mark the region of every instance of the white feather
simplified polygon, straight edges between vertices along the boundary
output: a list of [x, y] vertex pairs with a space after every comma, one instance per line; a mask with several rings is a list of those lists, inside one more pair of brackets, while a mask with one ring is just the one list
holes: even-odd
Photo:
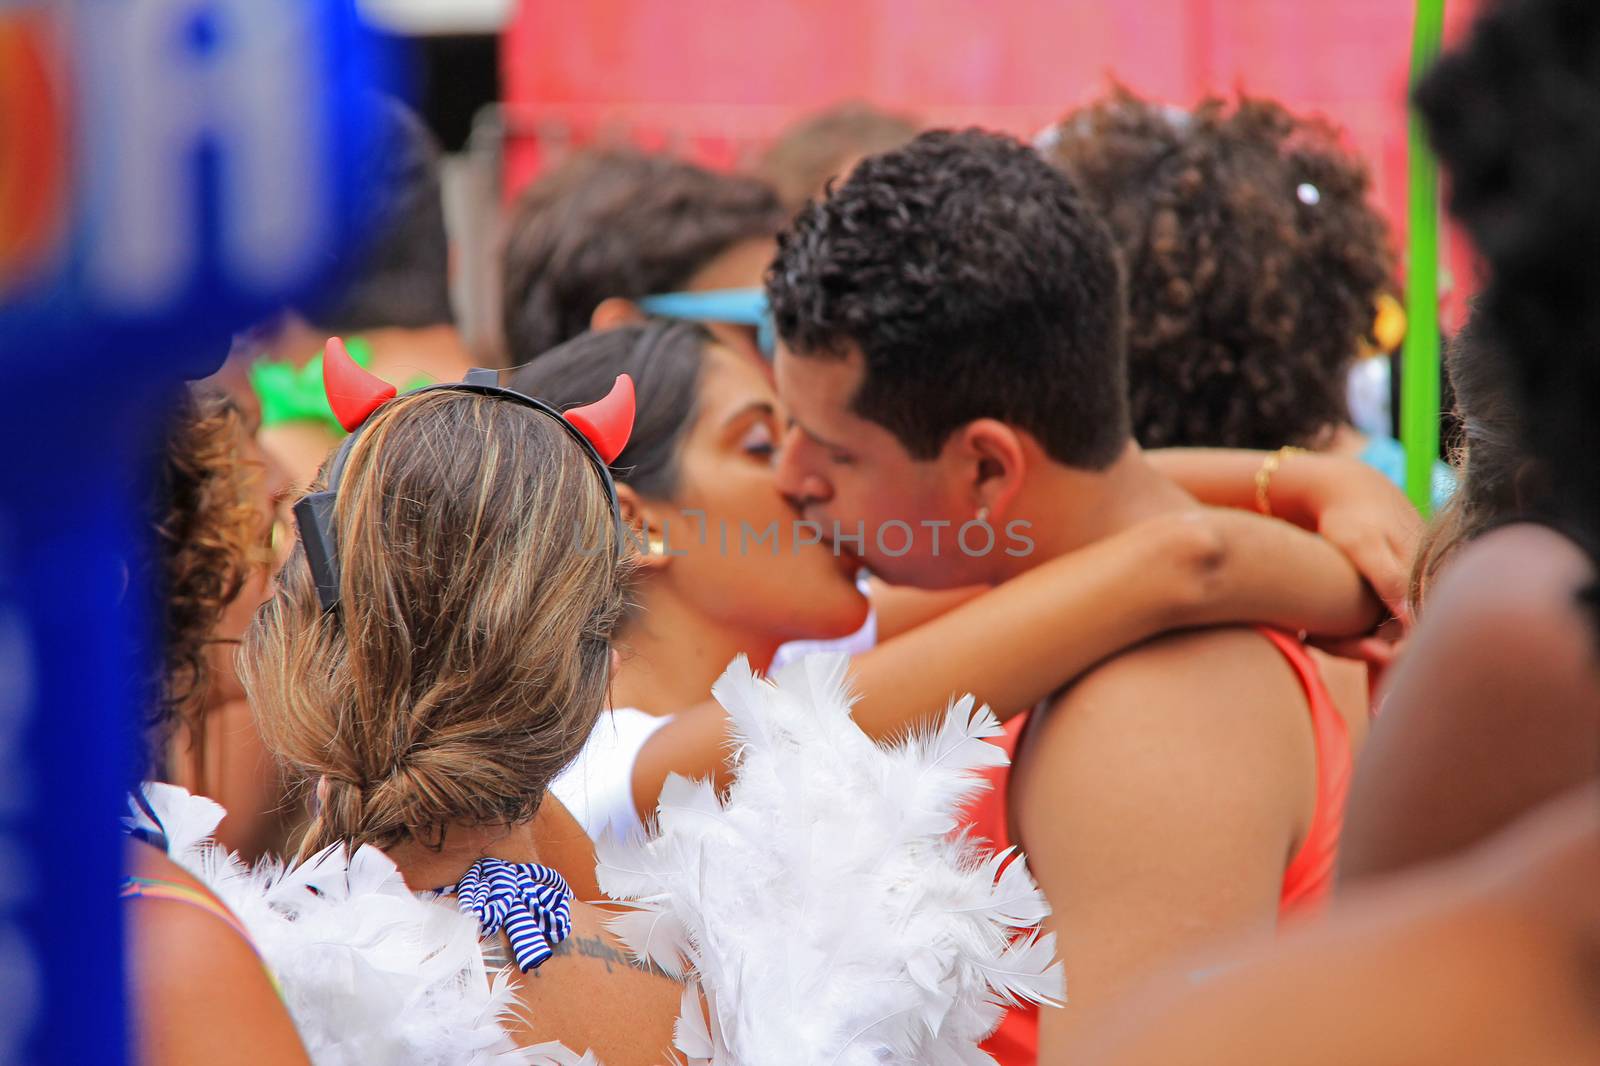
[[704, 1012], [698, 983], [692, 980], [685, 982], [680, 1009], [680, 1015], [675, 1024], [674, 1036], [676, 1047], [692, 1060], [709, 1060], [714, 1052], [714, 1043]]
[[597, 1066], [592, 1056], [578, 1056], [556, 1043], [518, 1049], [503, 1026], [517, 1004], [506, 972], [491, 973], [484, 962], [476, 922], [448, 905], [412, 895], [392, 861], [376, 849], [364, 846], [349, 856], [343, 848], [331, 848], [294, 867], [266, 860], [252, 869], [207, 838], [223, 815], [219, 805], [169, 785], [146, 786], [146, 795], [168, 836], [170, 857], [208, 887], [240, 919], [275, 979], [313, 1064], [320, 1066]]
[[1054, 941], [1035, 932], [1048, 909], [1020, 859], [984, 858], [956, 827], [959, 806], [983, 786], [976, 771], [1005, 763], [994, 717], [967, 698], [952, 704], [939, 727], [915, 733], [899, 746], [875, 746], [852, 722], [844, 656], [813, 656], [789, 665], [772, 681], [760, 680], [741, 657], [732, 664], [712, 691], [730, 715], [736, 750], [736, 780], [721, 800], [709, 786], [673, 781], [664, 788], [653, 840], [601, 847], [601, 887], [637, 908], [616, 920], [619, 934], [640, 957], [687, 967], [690, 976], [676, 1033], [677, 1047], [692, 1063], [716, 1066], [873, 1066], [920, 1063], [967, 1066], [991, 1061], [976, 1045], [999, 1022], [1001, 1002], [1053, 1002], [1061, 997], [1060, 966], [1052, 962]]

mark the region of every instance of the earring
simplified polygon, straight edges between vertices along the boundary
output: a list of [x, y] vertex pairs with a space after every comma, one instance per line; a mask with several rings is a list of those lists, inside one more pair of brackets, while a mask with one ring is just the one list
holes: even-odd
[[989, 508], [986, 506], [980, 506], [977, 510], [975, 517], [975, 521], [981, 524], [987, 524], [989, 517]]
[[665, 540], [652, 534], [647, 538], [647, 554], [656, 555], [664, 555], [668, 552]]

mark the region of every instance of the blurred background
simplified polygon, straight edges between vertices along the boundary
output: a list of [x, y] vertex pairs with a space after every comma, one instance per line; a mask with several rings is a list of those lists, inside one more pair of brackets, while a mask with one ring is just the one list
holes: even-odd
[[[980, 124], [1028, 137], [1115, 82], [1180, 107], [1211, 92], [1241, 91], [1277, 98], [1297, 113], [1320, 112], [1336, 123], [1372, 169], [1375, 193], [1402, 243], [1405, 230], [1406, 114], [1404, 103], [1414, 6], [1389, 0], [1350, 0], [1322, 5], [1296, 0], [1143, 0], [1136, 4], [1065, 3], [1048, 0], [962, 0], [932, 4], [908, 0], [587, 0], [361, 0], [365, 17], [395, 40], [428, 121], [451, 155], [445, 180], [449, 222], [457, 248], [456, 295], [464, 333], [474, 348], [493, 346], [492, 265], [499, 220], [494, 211], [542, 172], [584, 146], [625, 144], [672, 153], [713, 167], [758, 170], [771, 143], [796, 122], [839, 104], [868, 105], [921, 126]], [[1443, 324], [1448, 332], [1458, 323], [1469, 265], [1458, 240], [1448, 240], [1443, 256]], [[1469, 22], [1482, 0], [1448, 4], [1447, 40]]]

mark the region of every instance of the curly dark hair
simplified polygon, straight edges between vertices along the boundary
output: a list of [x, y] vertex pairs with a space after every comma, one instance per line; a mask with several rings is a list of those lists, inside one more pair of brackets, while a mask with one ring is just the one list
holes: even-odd
[[1439, 61], [1415, 93], [1437, 151], [1449, 173], [1450, 209], [1472, 236], [1488, 267], [1488, 280], [1478, 304], [1488, 337], [1506, 353], [1525, 404], [1528, 441], [1548, 465], [1566, 507], [1579, 510], [1588, 530], [1600, 530], [1593, 466], [1600, 451], [1600, 298], [1600, 167], [1600, 6], [1584, 0], [1505, 0], [1486, 11], [1463, 46]]
[[633, 299], [681, 289], [693, 275], [737, 243], [774, 236], [787, 218], [773, 189], [755, 178], [721, 174], [669, 157], [629, 151], [606, 151], [580, 155], [539, 180], [522, 195], [513, 213], [503, 259], [503, 328], [512, 366], [519, 365], [588, 330], [595, 307], [610, 297]]
[[197, 730], [209, 687], [206, 653], [223, 613], [239, 594], [254, 567], [262, 564], [266, 538], [259, 512], [248, 497], [256, 473], [240, 449], [245, 424], [233, 402], [220, 392], [194, 387], [183, 392], [168, 420], [163, 450], [144, 506], [151, 536], [142, 564], [147, 572], [146, 586], [157, 599], [162, 657], [159, 675], [149, 680], [144, 733], [150, 766], [156, 766], [167, 739], [181, 722]]
[[779, 240], [779, 252], [768, 274], [767, 288], [778, 332], [794, 356], [843, 359], [854, 345], [865, 358], [865, 377], [852, 404], [857, 415], [885, 426], [915, 458], [932, 458], [956, 428], [982, 416], [1002, 419], [1033, 435], [1056, 461], [1083, 469], [1102, 469], [1119, 455], [1129, 439], [1123, 347], [1123, 297], [1115, 250], [1108, 230], [1069, 178], [1012, 137], [978, 130], [926, 132], [902, 148], [867, 158], [824, 199], [809, 204]]
[[[1600, 563], [1600, 480], [1594, 473], [1600, 451], [1600, 205], [1600, 7], [1591, 0], [1501, 0], [1481, 15], [1465, 43], [1439, 60], [1415, 92], [1434, 145], [1449, 176], [1450, 209], [1472, 237], [1487, 266], [1487, 283], [1477, 302], [1486, 338], [1504, 353], [1523, 408], [1526, 440], [1551, 480], [1550, 506], [1583, 547]], [[1588, 602], [1600, 613], [1600, 599], [1591, 588]]]
[[1108, 221], [1126, 263], [1129, 307], [1128, 368], [1134, 434], [1146, 447], [1211, 446], [1270, 449], [1286, 445], [1317, 446], [1334, 427], [1349, 422], [1345, 383], [1363, 338], [1370, 339], [1376, 298], [1393, 280], [1394, 264], [1386, 222], [1368, 201], [1369, 175], [1360, 160], [1340, 147], [1336, 130], [1321, 120], [1297, 117], [1272, 100], [1207, 98], [1191, 114], [1154, 104], [1118, 87], [1100, 101], [1067, 116], [1043, 141], [1046, 156], [1067, 170]]

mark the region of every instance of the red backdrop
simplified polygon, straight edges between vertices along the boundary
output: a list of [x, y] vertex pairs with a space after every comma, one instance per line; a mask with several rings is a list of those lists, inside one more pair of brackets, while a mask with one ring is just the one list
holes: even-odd
[[[676, 151], [712, 165], [729, 166], [747, 158], [786, 123], [811, 110], [846, 99], [860, 99], [913, 113], [933, 125], [977, 123], [1029, 136], [1067, 109], [1101, 92], [1113, 77], [1141, 93], [1185, 106], [1209, 91], [1241, 89], [1333, 118], [1372, 166], [1378, 200], [1403, 232], [1406, 154], [1404, 101], [1414, 14], [1408, 0], [904, 0], [523, 0], [504, 40], [505, 97], [509, 104], [508, 188], [519, 188], [549, 159], [575, 144], [617, 139]], [[1481, 0], [1450, 0], [1450, 27], [1456, 33]], [[1458, 274], [1465, 264], [1458, 246], [1449, 257]]]

